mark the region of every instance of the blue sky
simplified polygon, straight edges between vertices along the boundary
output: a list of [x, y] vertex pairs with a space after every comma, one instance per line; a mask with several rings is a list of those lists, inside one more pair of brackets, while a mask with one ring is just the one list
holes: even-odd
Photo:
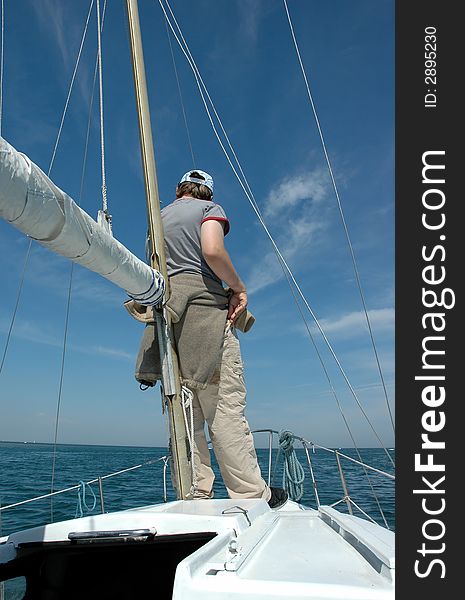
[[[171, 4], [270, 229], [335, 350], [377, 432], [388, 447], [393, 445], [393, 435], [340, 217], [281, 0], [172, 0]], [[289, 0], [288, 4], [339, 189], [357, 260], [390, 401], [394, 403], [394, 8], [392, 0], [331, 0], [327, 2]], [[250, 307], [257, 320], [251, 332], [241, 338], [248, 390], [248, 418], [252, 428], [288, 429], [329, 447], [352, 445], [344, 423], [269, 242], [214, 137], [188, 65], [173, 40], [173, 47], [197, 167], [214, 174], [216, 199], [225, 209], [232, 223], [227, 245], [236, 267], [248, 286]], [[165, 446], [167, 437], [158, 389], [142, 393], [132, 375], [142, 329], [123, 309], [124, 292], [77, 266], [74, 272], [58, 442]], [[58, 0], [5, 0], [5, 60], [2, 134], [47, 172], [90, 2]], [[67, 262], [34, 244], [0, 385], [0, 439], [53, 442], [70, 267]], [[143, 259], [146, 215], [124, 7], [122, 2], [109, 2], [103, 37], [103, 61], [107, 187], [115, 237]], [[160, 192], [164, 205], [174, 200], [174, 188], [182, 173], [193, 167], [163, 15], [156, 0], [141, 0], [140, 8]], [[96, 48], [96, 19], [94, 10], [51, 178], [78, 201]], [[2, 353], [14, 307], [28, 240], [3, 221], [0, 225], [0, 349]], [[316, 340], [359, 447], [378, 444], [317, 332]], [[101, 206], [98, 106], [95, 96], [88, 160], [81, 204], [94, 217]]]

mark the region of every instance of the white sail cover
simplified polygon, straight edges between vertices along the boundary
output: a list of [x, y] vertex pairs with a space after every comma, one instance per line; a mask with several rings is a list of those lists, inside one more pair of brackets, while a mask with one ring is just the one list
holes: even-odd
[[65, 193], [60, 189], [26, 156], [18, 152], [0, 136], [0, 216], [15, 227], [47, 248], [101, 275], [126, 291], [127, 294], [141, 304], [152, 305], [161, 302], [165, 288], [165, 283], [161, 274], [139, 259], [109, 234]]

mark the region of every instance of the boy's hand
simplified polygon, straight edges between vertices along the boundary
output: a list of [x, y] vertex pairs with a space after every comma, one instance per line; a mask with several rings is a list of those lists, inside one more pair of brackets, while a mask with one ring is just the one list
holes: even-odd
[[248, 303], [247, 294], [245, 290], [241, 291], [235, 292], [230, 296], [228, 311], [227, 320], [233, 325], [237, 318], [246, 308]]

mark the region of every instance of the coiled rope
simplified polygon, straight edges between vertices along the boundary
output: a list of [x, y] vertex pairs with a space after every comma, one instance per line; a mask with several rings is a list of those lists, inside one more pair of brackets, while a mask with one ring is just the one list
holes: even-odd
[[284, 430], [279, 433], [279, 452], [282, 452], [284, 457], [282, 486], [288, 493], [290, 498], [297, 502], [301, 500], [304, 492], [304, 485], [305, 475], [303, 467], [299, 461], [294, 446], [294, 441], [295, 437], [290, 431]]
[[[84, 514], [84, 510], [89, 513], [95, 509], [97, 499], [95, 494], [93, 490], [89, 484], [83, 481], [80, 481], [78, 490], [77, 503], [75, 518], [81, 518]], [[90, 490], [93, 500], [91, 508], [87, 503], [86, 497], [86, 489]]]

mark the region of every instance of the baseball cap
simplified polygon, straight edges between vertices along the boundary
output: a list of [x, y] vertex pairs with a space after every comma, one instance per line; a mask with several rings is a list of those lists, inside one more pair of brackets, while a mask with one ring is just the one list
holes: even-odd
[[[214, 185], [213, 182], [213, 178], [207, 173], [201, 170], [196, 169], [188, 172], [184, 174], [180, 181], [182, 183], [187, 181], [196, 183], [204, 185], [210, 189], [213, 193], [213, 189]], [[203, 177], [203, 180], [198, 177], [192, 176], [193, 174], [197, 174]]]

